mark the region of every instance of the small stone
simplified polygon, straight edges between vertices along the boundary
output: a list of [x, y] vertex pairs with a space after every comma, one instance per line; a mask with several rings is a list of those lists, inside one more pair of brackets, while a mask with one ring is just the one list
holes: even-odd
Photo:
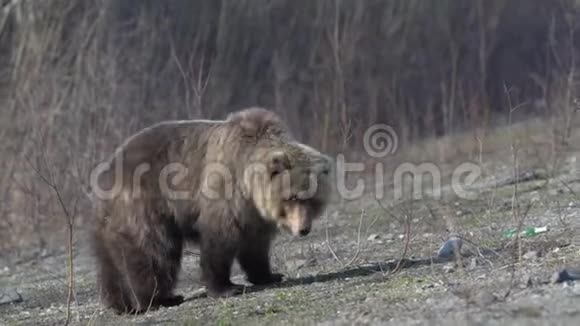
[[533, 260], [538, 258], [538, 252], [536, 251], [530, 251], [526, 253], [521, 257], [527, 260]]
[[451, 236], [440, 248], [438, 251], [438, 257], [441, 258], [448, 258], [453, 256], [456, 252], [460, 252], [462, 244], [462, 239], [456, 236]]
[[477, 266], [477, 258], [473, 257], [472, 259], [471, 257], [470, 263], [468, 267], [469, 270], [474, 270]]
[[456, 212], [457, 217], [458, 216], [462, 216], [463, 215], [463, 211], [459, 210]]
[[18, 293], [16, 289], [12, 289], [8, 288], [9, 289], [4, 289], [0, 290], [0, 305], [7, 304], [15, 303], [19, 303], [23, 301], [22, 296]]
[[455, 270], [455, 264], [453, 263], [449, 263], [443, 266], [443, 271], [446, 273], [453, 273]]
[[432, 233], [424, 233], [423, 236], [424, 238], [428, 238], [432, 236]]
[[401, 234], [397, 237], [402, 240], [403, 239], [405, 238], [405, 235], [403, 234]]
[[425, 290], [435, 288], [435, 284], [428, 284], [421, 286], [421, 290]]
[[306, 265], [307, 261], [308, 260], [302, 259], [293, 259], [286, 262], [286, 267], [290, 270], [295, 270], [299, 269], [305, 265]]
[[378, 234], [371, 234], [367, 239], [367, 241], [374, 241], [379, 239], [379, 238]]
[[497, 301], [498, 298], [492, 293], [488, 291], [484, 290], [479, 292], [472, 298], [472, 302], [479, 306], [480, 307], [486, 307], [493, 303]]
[[527, 274], [525, 274], [524, 276], [523, 274], [521, 285], [520, 283], [520, 288], [529, 288], [533, 286], [533, 282], [531, 276]]

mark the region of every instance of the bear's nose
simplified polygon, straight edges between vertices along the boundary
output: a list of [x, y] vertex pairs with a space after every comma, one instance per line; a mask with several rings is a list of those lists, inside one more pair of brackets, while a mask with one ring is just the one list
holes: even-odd
[[301, 229], [299, 232], [300, 236], [305, 236], [309, 234], [310, 232], [310, 228], [303, 228], [305, 229]]

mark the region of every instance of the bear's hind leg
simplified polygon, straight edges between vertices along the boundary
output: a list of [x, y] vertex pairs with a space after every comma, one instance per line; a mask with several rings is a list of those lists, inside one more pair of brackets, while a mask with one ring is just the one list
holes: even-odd
[[138, 251], [134, 251], [133, 255], [123, 255], [122, 259], [125, 270], [124, 272], [126, 280], [129, 295], [133, 304], [131, 313], [139, 314], [151, 309], [157, 308], [157, 301], [160, 291], [158, 276], [154, 267], [153, 257]]
[[116, 292], [118, 298], [122, 294], [126, 307], [125, 311], [119, 311], [122, 313], [139, 314], [151, 309], [157, 308], [157, 298], [160, 292], [157, 269], [155, 265], [155, 256], [149, 251], [144, 248], [140, 248], [132, 238], [127, 236], [118, 236], [116, 242], [111, 243], [110, 252], [118, 273], [113, 281], [123, 286], [123, 289], [119, 288]]
[[125, 277], [118, 263], [118, 259], [119, 247], [125, 245], [124, 241], [120, 241], [119, 235], [115, 230], [107, 229], [105, 225], [101, 225], [95, 230], [91, 238], [96, 262], [97, 280], [98, 291], [102, 302], [106, 307], [112, 309], [118, 314], [128, 313], [134, 309], [133, 301], [129, 294]]
[[135, 312], [139, 313], [158, 308], [160, 306], [173, 306], [181, 304], [184, 300], [183, 296], [172, 294], [177, 282], [178, 273], [180, 268], [181, 252], [181, 239], [158, 239], [157, 243], [150, 239], [149, 244], [146, 248], [141, 248], [130, 255], [125, 257], [127, 264], [127, 276], [130, 280], [130, 294], [132, 294], [135, 301]]
[[98, 284], [100, 296], [105, 306], [112, 309], [118, 314], [128, 313], [129, 311], [133, 310], [132, 304], [132, 300], [130, 299], [126, 290], [126, 284], [124, 283], [124, 279], [114, 263], [114, 262], [110, 254], [100, 239], [96, 244], [97, 250], [96, 255]]

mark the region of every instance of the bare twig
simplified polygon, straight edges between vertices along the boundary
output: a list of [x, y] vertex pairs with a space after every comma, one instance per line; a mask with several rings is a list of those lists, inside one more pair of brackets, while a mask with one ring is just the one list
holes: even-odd
[[330, 242], [328, 230], [328, 214], [326, 214], [325, 223], [325, 232], [326, 240], [325, 242], [328, 249], [332, 255], [335, 260], [340, 263], [341, 266], [344, 266], [344, 263], [341, 261], [332, 248], [332, 247], [330, 244]]
[[406, 258], [410, 247], [410, 243], [412, 234], [411, 230], [412, 212], [411, 210], [403, 212], [404, 218], [403, 216], [402, 220], [391, 214], [381, 202], [377, 200], [378, 205], [381, 207], [384, 212], [388, 214], [393, 218], [397, 220], [402, 224], [403, 224], [405, 228], [404, 232], [405, 242], [399, 259], [394, 269], [390, 273], [392, 274], [398, 272], [402, 265], [402, 263]]
[[[73, 244], [74, 234], [74, 220], [75, 220], [78, 202], [78, 198], [73, 202], [72, 210], [66, 205], [61, 191], [54, 178], [54, 174], [50, 173], [48, 177], [43, 174], [38, 167], [33, 164], [27, 159], [28, 164], [44, 184], [48, 186], [56, 197], [59, 205], [66, 219], [67, 228], [68, 266], [67, 272], [68, 276], [68, 292], [66, 305], [67, 307], [65, 325], [70, 324], [71, 312], [71, 305], [73, 296], [74, 288]], [[45, 166], [47, 161], [43, 160]], [[44, 154], [44, 151], [40, 151]]]
[[361, 241], [361, 237], [362, 223], [364, 215], [364, 209], [360, 215], [357, 236], [357, 242], [356, 251], [351, 259], [345, 264], [336, 254], [332, 248], [329, 238], [328, 229], [328, 221], [327, 223], [328, 213], [327, 216], [325, 226], [326, 241], [325, 242], [327, 247], [334, 258], [338, 262], [339, 262], [342, 268], [345, 268], [351, 265], [358, 257], [360, 253]]
[[360, 252], [361, 242], [361, 233], [362, 223], [364, 215], [364, 211], [363, 209], [360, 215], [357, 236], [357, 244], [356, 251], [352, 258], [343, 266], [343, 268], [349, 266], [357, 259]]

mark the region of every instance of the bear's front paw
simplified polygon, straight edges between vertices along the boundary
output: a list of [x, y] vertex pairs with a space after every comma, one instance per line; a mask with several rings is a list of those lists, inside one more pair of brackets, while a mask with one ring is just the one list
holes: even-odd
[[270, 273], [269, 275], [260, 277], [258, 279], [257, 277], [248, 279], [249, 282], [255, 285], [265, 285], [276, 284], [282, 282], [284, 275], [279, 273]]
[[177, 306], [183, 303], [184, 301], [184, 297], [181, 295], [173, 295], [161, 299], [160, 298], [159, 303], [161, 306], [168, 307]]
[[241, 294], [242, 294], [245, 287], [243, 285], [233, 284], [233, 285], [223, 288], [209, 288], [207, 289], [208, 295], [209, 297], [216, 298], [226, 298]]

